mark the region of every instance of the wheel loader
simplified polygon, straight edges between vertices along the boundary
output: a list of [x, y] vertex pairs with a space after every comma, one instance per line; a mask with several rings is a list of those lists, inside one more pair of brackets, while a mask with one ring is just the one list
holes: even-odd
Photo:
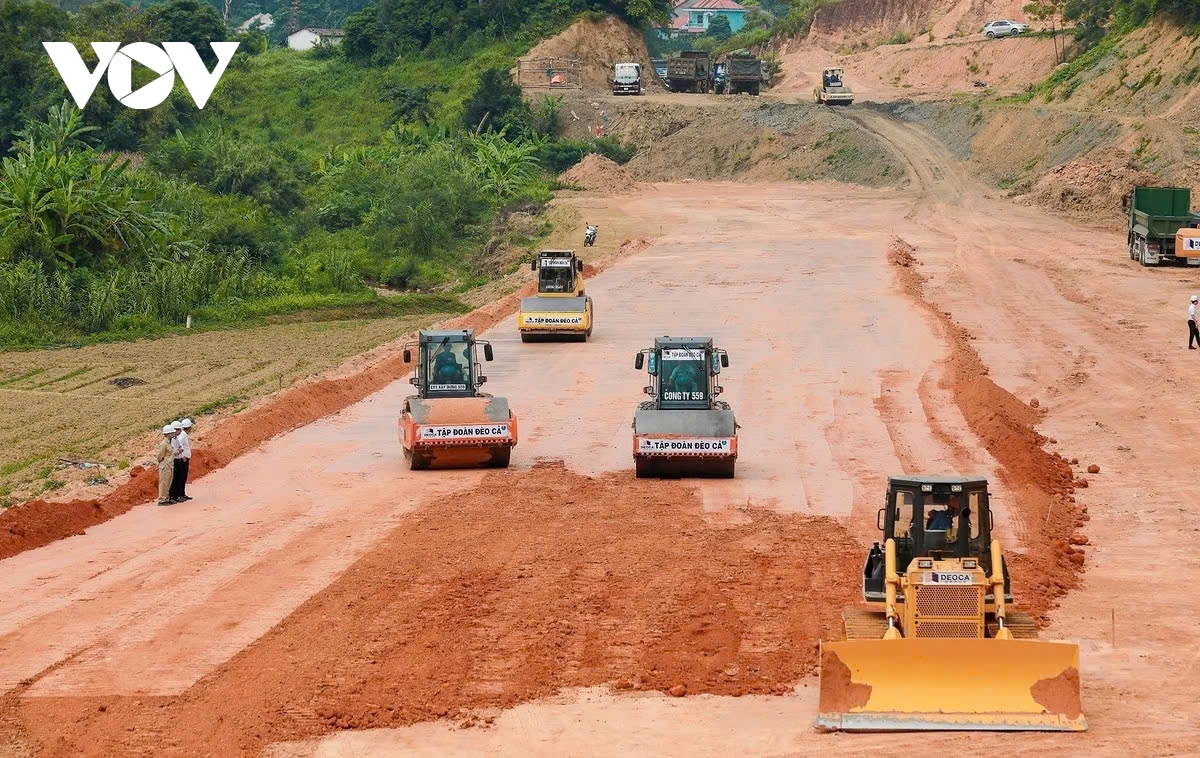
[[583, 283], [584, 262], [576, 256], [574, 250], [545, 250], [532, 260], [530, 267], [537, 275], [538, 293], [534, 296], [522, 298], [517, 316], [522, 342], [529, 342], [538, 339], [565, 338], [586, 341], [593, 331], [593, 307], [591, 298], [585, 294]]
[[886, 500], [876, 519], [885, 542], [871, 546], [862, 573], [864, 607], [844, 610], [845, 642], [821, 642], [818, 730], [840, 731], [988, 730], [993, 731], [1082, 731], [1088, 728], [1080, 707], [1079, 648], [1074, 642], [1040, 641], [1032, 618], [1013, 609], [1010, 579], [998, 540], [991, 539], [992, 520], [986, 479], [936, 476], [894, 476], [889, 478]]
[[637, 477], [734, 477], [737, 454], [737, 426], [734, 414], [729, 405], [715, 399], [724, 390], [717, 382], [721, 369], [729, 366], [727, 352], [714, 347], [712, 339], [707, 337], [665, 337], [655, 338], [654, 346], [639, 352], [635, 357], [635, 369], [640, 370], [645, 366], [651, 381], [643, 390], [653, 399], [640, 403], [633, 420], [633, 454]]
[[841, 104], [848, 105], [852, 104], [854, 98], [851, 89], [844, 84], [842, 68], [832, 68], [823, 71], [821, 86], [813, 89], [814, 103], [819, 104], [834, 105]]
[[[472, 329], [457, 330], [420, 330], [416, 344], [417, 364], [410, 382], [417, 388], [417, 394], [406, 398], [399, 422], [399, 436], [405, 458], [411, 469], [486, 467], [508, 467], [512, 448], [517, 443], [517, 418], [510, 410], [506, 399], [481, 392], [479, 388], [487, 381], [476, 359], [478, 346], [482, 344], [485, 361], [493, 361], [493, 353], [490, 343], [476, 339]], [[403, 361], [412, 364], [412, 342], [403, 347]]]

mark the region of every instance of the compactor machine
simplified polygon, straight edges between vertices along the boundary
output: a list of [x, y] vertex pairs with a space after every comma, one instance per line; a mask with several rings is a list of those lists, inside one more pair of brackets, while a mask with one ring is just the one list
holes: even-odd
[[[482, 344], [485, 361], [493, 361], [493, 352], [490, 343], [476, 339], [472, 329], [447, 331], [421, 330], [416, 344], [417, 362], [411, 382], [417, 389], [417, 394], [406, 398], [399, 424], [399, 435], [405, 457], [411, 469], [482, 467], [507, 467], [517, 439], [517, 418], [510, 410], [506, 399], [478, 391], [488, 378], [481, 373], [476, 350]], [[404, 345], [403, 356], [405, 363], [413, 363], [412, 343]]]
[[853, 94], [851, 89], [844, 84], [843, 70], [839, 68], [831, 68], [822, 72], [822, 85], [813, 89], [814, 102], [818, 104], [834, 105], [838, 104], [849, 105], [853, 102]]
[[522, 298], [517, 316], [519, 331], [524, 342], [548, 338], [565, 338], [586, 341], [593, 331], [593, 306], [591, 298], [584, 293], [583, 278], [584, 262], [576, 256], [574, 250], [548, 250], [540, 252], [531, 263], [531, 268], [537, 275], [538, 295]]
[[986, 479], [932, 476], [894, 476], [889, 478], [886, 501], [876, 521], [884, 539], [870, 548], [862, 574], [864, 607], [844, 611], [846, 641], [821, 643], [818, 729], [851, 731], [978, 730], [1005, 731], [1083, 731], [1087, 726], [1080, 707], [1079, 648], [1074, 642], [1040, 641], [1032, 618], [1013, 609], [1009, 575], [998, 541], [992, 539], [992, 520]]
[[633, 421], [633, 453], [637, 477], [734, 477], [737, 454], [737, 425], [733, 411], [728, 404], [716, 399], [724, 389], [717, 383], [721, 369], [729, 366], [727, 351], [715, 348], [709, 337], [665, 337], [655, 338], [654, 346], [637, 353], [634, 365], [637, 370], [647, 369], [651, 383], [643, 391], [653, 399], [640, 403]]

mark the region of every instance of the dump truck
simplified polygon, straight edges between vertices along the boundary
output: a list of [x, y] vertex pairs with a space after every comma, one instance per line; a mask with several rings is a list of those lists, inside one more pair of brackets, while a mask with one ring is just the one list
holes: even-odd
[[[485, 361], [493, 361], [492, 344], [475, 338], [473, 329], [456, 330], [420, 330], [416, 344], [417, 364], [410, 382], [417, 388], [417, 394], [406, 398], [399, 422], [399, 436], [405, 458], [411, 469], [482, 467], [508, 467], [512, 448], [517, 444], [517, 418], [511, 411], [506, 399], [481, 392], [479, 388], [487, 381], [476, 360], [478, 346], [482, 345]], [[403, 346], [403, 359], [406, 364], [413, 361], [413, 342]]]
[[843, 71], [839, 68], [831, 68], [822, 72], [822, 85], [813, 89], [814, 102], [818, 104], [835, 105], [839, 104], [850, 105], [853, 101], [853, 94], [850, 88], [845, 85]]
[[729, 94], [745, 93], [756, 96], [760, 94], [763, 68], [760, 59], [749, 54], [733, 54], [726, 59], [725, 88]]
[[709, 53], [702, 51], [684, 51], [668, 60], [667, 83], [668, 89], [674, 92], [683, 92], [706, 93], [710, 90], [712, 83], [712, 58]]
[[613, 77], [611, 83], [613, 95], [627, 94], [638, 95], [643, 94], [642, 75], [640, 63], [615, 63]]
[[710, 337], [664, 337], [655, 338], [653, 347], [642, 350], [635, 357], [635, 370], [646, 368], [651, 383], [643, 389], [652, 399], [640, 403], [633, 420], [633, 454], [637, 477], [734, 477], [737, 454], [737, 425], [734, 414], [728, 403], [716, 400], [724, 389], [717, 383], [721, 369], [730, 366], [727, 352], [715, 347]]
[[1179, 230], [1200, 227], [1200, 215], [1190, 212], [1190, 190], [1186, 188], [1166, 187], [1136, 187], [1123, 199], [1123, 205], [1128, 214], [1127, 232], [1129, 257], [1145, 266], [1159, 265], [1163, 263], [1185, 263], [1189, 265], [1200, 265], [1200, 250], [1187, 249], [1192, 243], [1185, 243], [1181, 249], [1176, 247], [1176, 236], [1187, 238], [1189, 234], [1179, 235]]
[[541, 339], [567, 338], [585, 342], [591, 335], [593, 327], [593, 305], [591, 297], [585, 294], [583, 280], [584, 262], [571, 250], [543, 250], [532, 260], [530, 266], [537, 276], [537, 295], [522, 298], [518, 309], [517, 322], [522, 341], [529, 342]]
[[863, 607], [844, 610], [845, 641], [821, 641], [818, 715], [815, 727], [832, 731], [988, 730], [1003, 731], [1082, 731], [1088, 728], [1080, 707], [1079, 647], [1073, 642], [1039, 640], [1033, 618], [1012, 608], [1011, 581], [999, 542], [992, 537], [993, 520], [986, 479], [980, 477], [894, 476], [888, 479], [886, 499], [876, 518], [884, 541], [871, 546], [862, 573]]

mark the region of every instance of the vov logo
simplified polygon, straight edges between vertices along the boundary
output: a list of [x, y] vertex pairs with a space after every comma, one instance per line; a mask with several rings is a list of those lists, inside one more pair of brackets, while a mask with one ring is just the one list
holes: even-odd
[[[45, 48], [78, 107], [82, 110], [91, 97], [102, 76], [107, 70], [109, 87], [115, 97], [126, 106], [135, 109], [149, 109], [162, 103], [171, 93], [177, 72], [198, 108], [204, 107], [237, 49], [239, 42], [210, 42], [218, 60], [216, 67], [210, 73], [192, 44], [180, 42], [164, 42], [161, 47], [147, 42], [135, 42], [121, 47], [119, 42], [91, 42], [99, 64], [90, 72], [75, 46], [69, 42], [43, 42]], [[136, 61], [160, 76], [137, 90], [132, 91], [132, 64]]]

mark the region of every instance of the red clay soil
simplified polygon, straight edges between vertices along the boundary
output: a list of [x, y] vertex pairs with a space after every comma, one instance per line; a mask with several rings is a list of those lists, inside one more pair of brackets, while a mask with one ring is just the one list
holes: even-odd
[[904, 290], [940, 323], [951, 350], [941, 386], [950, 392], [970, 428], [1001, 467], [1000, 477], [1013, 496], [1013, 501], [995, 503], [1015, 516], [1026, 549], [1024, 553], [1007, 552], [1005, 557], [1012, 575], [1017, 605], [1044, 624], [1046, 615], [1058, 598], [1077, 585], [1085, 554], [1070, 542], [1087, 520], [1086, 510], [1074, 502], [1073, 476], [1069, 463], [1058, 454], [1043, 449], [1048, 439], [1034, 429], [1042, 414], [994, 383], [988, 375], [988, 369], [971, 343], [972, 336], [924, 294], [925, 277], [918, 271], [919, 264], [913, 247], [897, 237], [889, 249], [889, 259]]
[[[194, 452], [189, 477], [193, 480], [224, 467], [241, 455], [279, 435], [338, 412], [408, 374], [410, 367], [404, 363], [398, 347], [412, 335], [395, 341], [379, 358], [346, 375], [316, 380], [290, 388], [225, 421], [207, 433]], [[153, 500], [157, 494], [157, 471], [134, 468], [128, 481], [102, 498], [60, 502], [36, 500], [0, 511], [0, 560], [78, 533], [124, 513], [136, 505]], [[519, 291], [441, 325], [447, 328], [472, 328], [480, 333], [516, 312], [520, 298], [534, 293], [534, 284], [528, 284]], [[597, 275], [614, 261], [645, 248], [649, 243], [643, 239], [627, 240], [612, 259], [585, 266], [585, 276]]]
[[746, 509], [744, 522], [734, 526], [705, 519], [697, 493], [676, 482], [635, 481], [628, 472], [591, 478], [571, 473], [559, 464], [545, 464], [532, 471], [489, 473], [477, 489], [430, 503], [400, 521], [392, 533], [328, 587], [249, 647], [178, 697], [6, 698], [0, 702], [0, 738], [37, 744], [45, 755], [123, 756], [151, 746], [155, 755], [256, 755], [269, 743], [351, 728], [394, 727], [442, 718], [466, 718], [475, 708], [508, 707], [571, 687], [613, 683], [617, 688], [731, 695], [783, 692], [815, 669], [818, 639], [840, 636], [840, 609], [855, 599], [862, 549], [844, 528], [830, 519]]

